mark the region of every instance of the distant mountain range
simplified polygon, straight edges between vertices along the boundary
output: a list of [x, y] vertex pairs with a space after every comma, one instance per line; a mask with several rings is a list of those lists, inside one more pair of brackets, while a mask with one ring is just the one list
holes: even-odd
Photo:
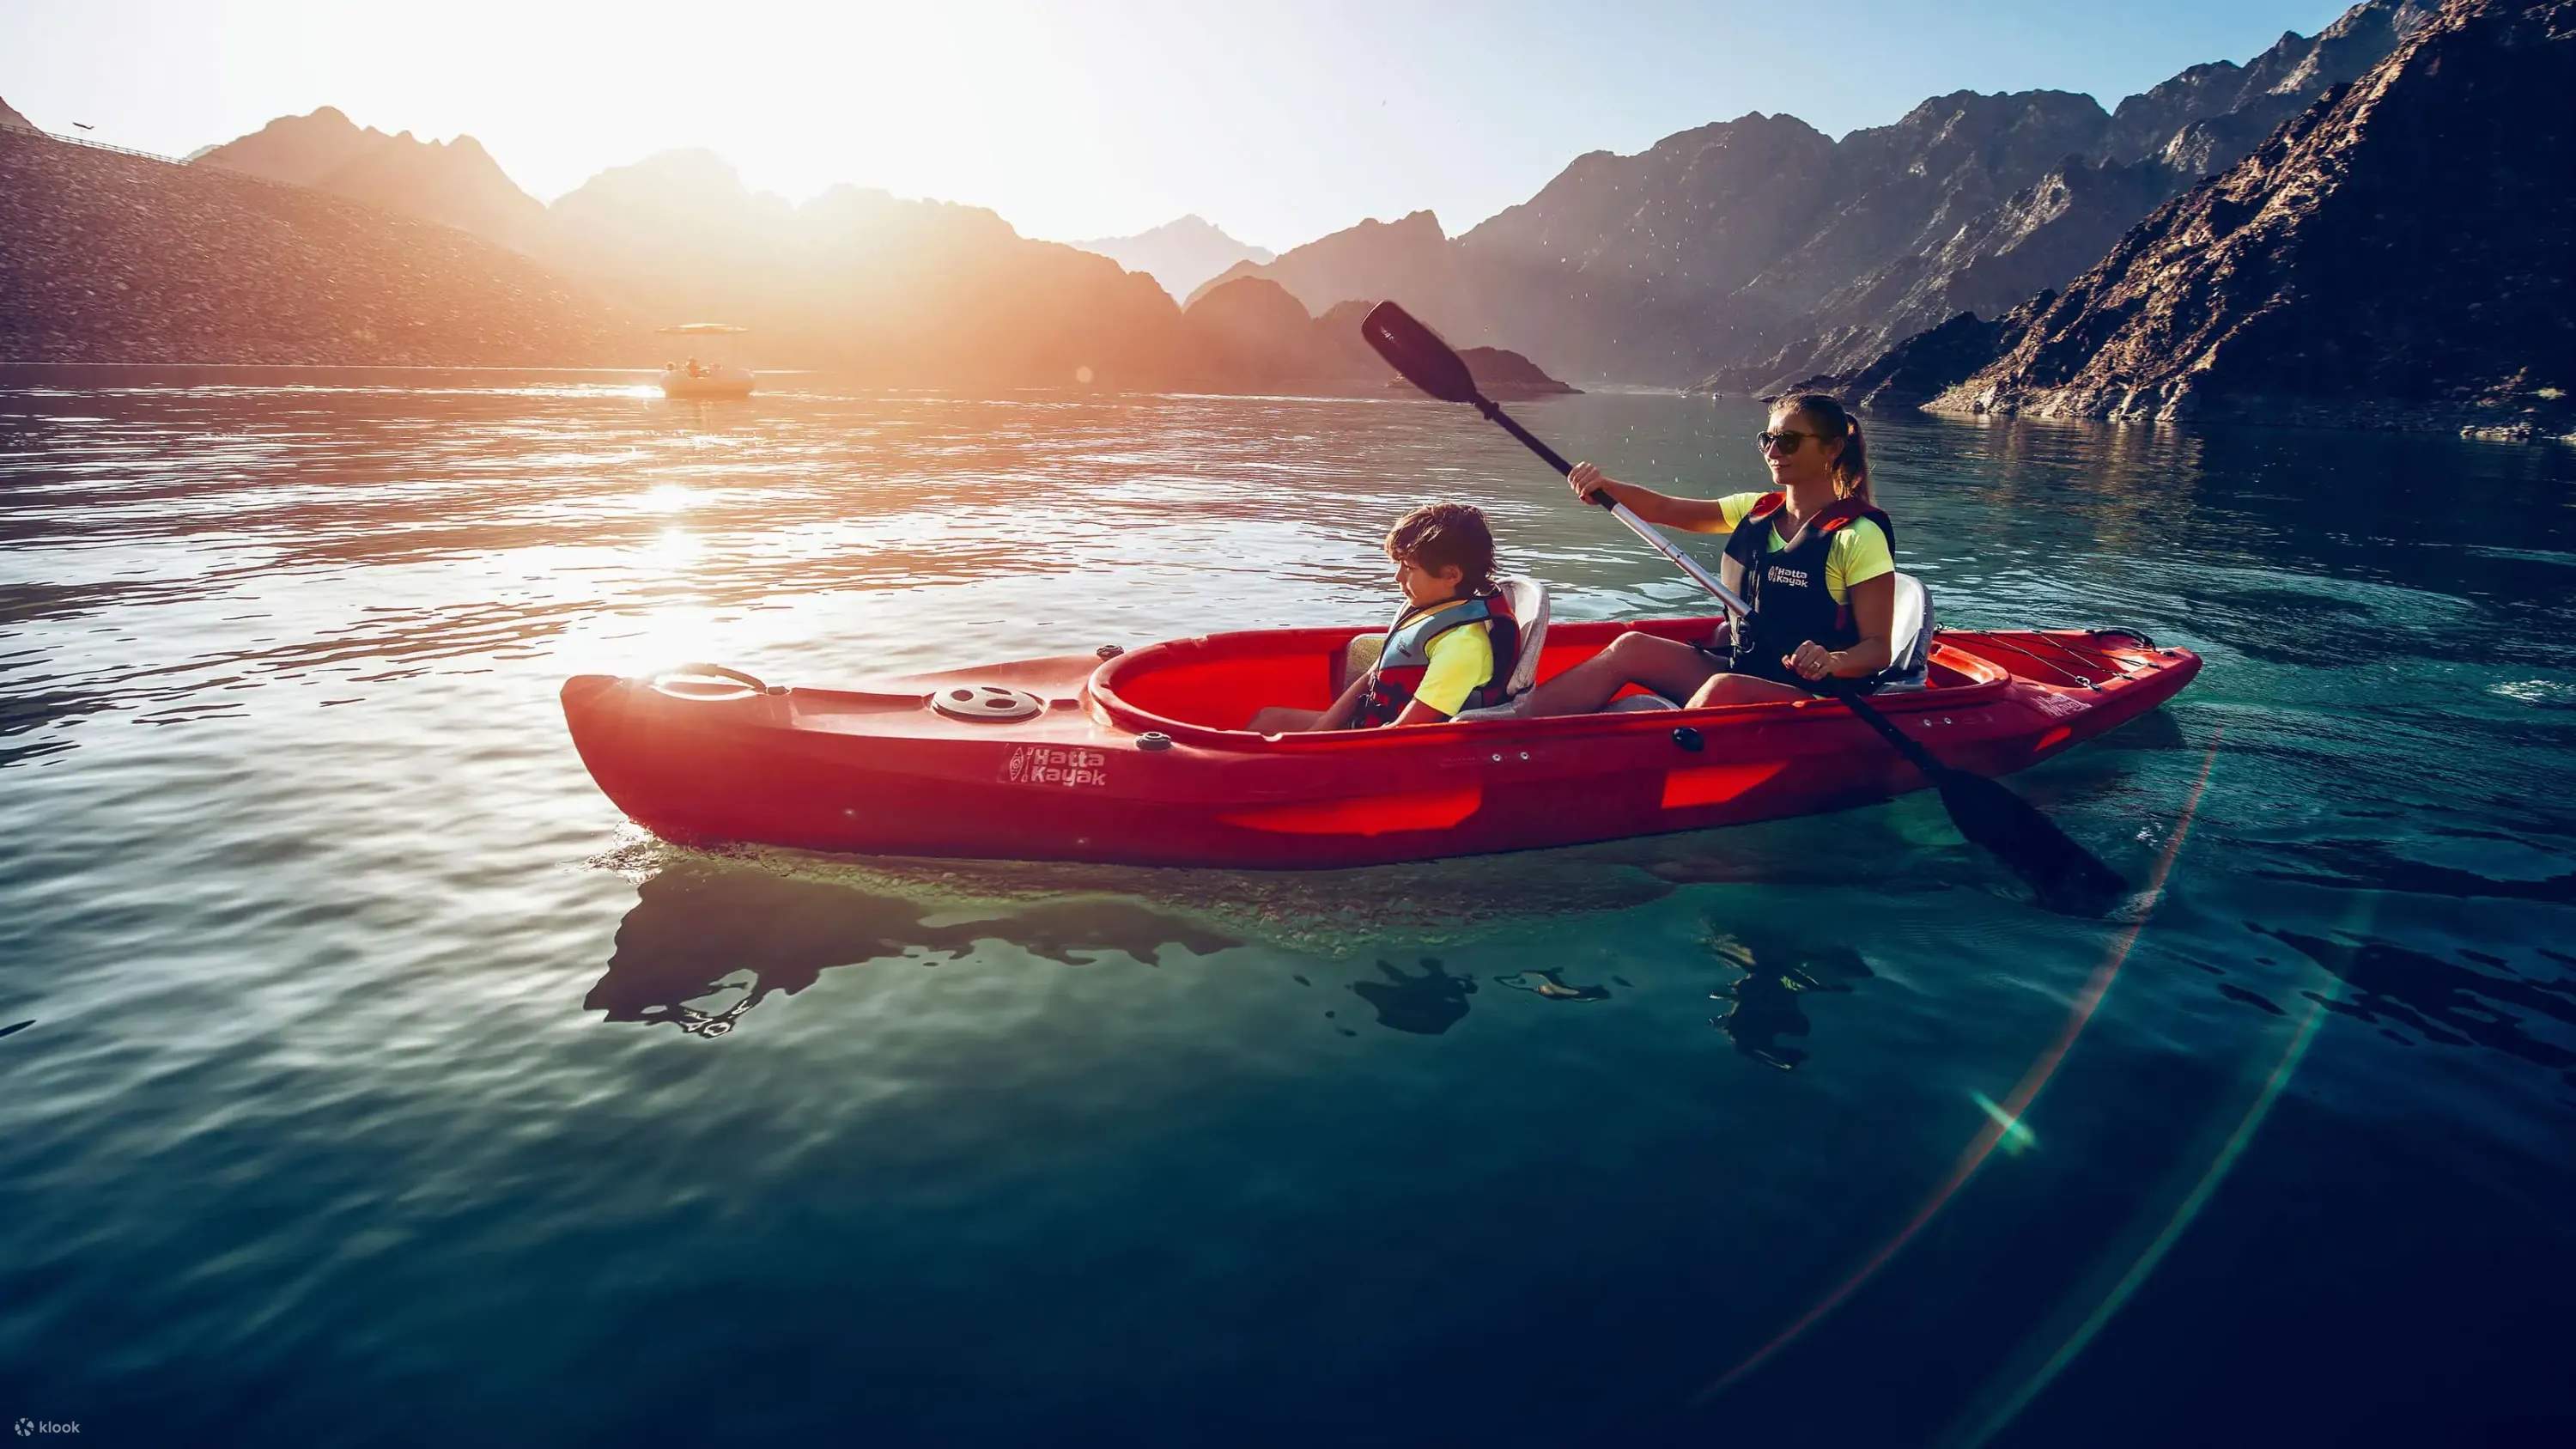
[[[843, 186], [799, 207], [751, 190], [709, 152], [671, 152], [603, 173], [549, 208], [512, 205], [491, 186], [508, 184], [470, 137], [441, 146], [360, 128], [330, 109], [282, 121], [183, 165], [0, 132], [0, 360], [644, 366], [690, 350], [655, 329], [678, 320], [724, 320], [753, 329], [728, 355], [756, 366], [809, 366], [898, 386], [1378, 390], [1394, 376], [1360, 341], [1355, 315], [1319, 322], [1277, 286], [1250, 281], [1185, 312], [1152, 278], [1070, 246], [1024, 239], [991, 211]], [[1509, 395], [1567, 390], [1516, 356], [1478, 357], [1469, 365]]]
[[1127, 269], [1151, 274], [1176, 300], [1189, 298], [1201, 285], [1239, 263], [1266, 264], [1275, 259], [1272, 251], [1240, 242], [1193, 213], [1134, 236], [1071, 242], [1074, 247], [1111, 258]]
[[326, 106], [303, 116], [278, 118], [257, 132], [194, 154], [190, 164], [228, 169], [291, 184], [306, 186], [450, 225], [524, 252], [543, 250], [547, 208], [518, 188], [474, 138], [462, 135], [452, 143], [417, 140], [407, 131], [394, 135], [356, 125], [340, 110]]
[[[1086, 249], [1024, 238], [992, 211], [843, 186], [799, 207], [749, 189], [712, 153], [677, 151], [604, 172], [547, 208], [518, 190], [470, 136], [443, 145], [362, 128], [328, 107], [215, 148], [181, 170], [207, 182], [143, 187], [175, 213], [157, 230], [118, 216], [114, 185], [65, 146], [13, 161], [0, 209], [0, 342], [14, 355], [117, 356], [221, 344], [228, 315], [264, 360], [289, 352], [427, 360], [446, 349], [540, 352], [564, 338], [624, 335], [659, 353], [642, 321], [726, 320], [757, 328], [753, 361], [850, 369], [895, 385], [1377, 386], [1387, 373], [1352, 337], [1360, 304], [1394, 296], [1462, 346], [1508, 345], [1527, 355], [1487, 363], [1537, 392], [1558, 385], [1542, 373], [1765, 393], [1818, 376], [1864, 400], [1980, 411], [2123, 417], [2351, 416], [2354, 398], [2399, 399], [2373, 421], [2554, 414], [2570, 384], [2576, 190], [2564, 182], [2576, 0], [2365, 0], [2311, 39], [2288, 34], [2249, 63], [2197, 65], [2110, 110], [2070, 92], [1953, 93], [1835, 141], [1793, 117], [1754, 114], [1672, 135], [1639, 155], [1582, 155], [1534, 196], [1453, 239], [1428, 211], [1347, 228], [1268, 260], [1239, 255], [1175, 304], [1166, 286], [1243, 248], [1197, 217]], [[272, 203], [312, 235], [279, 233], [233, 172], [291, 184], [351, 209]], [[496, 297], [542, 298], [530, 327], [512, 330]], [[147, 293], [182, 308], [187, 326], [127, 303]], [[163, 295], [155, 267], [192, 278], [185, 295]], [[411, 276], [392, 237], [434, 259]], [[362, 238], [364, 216], [386, 217], [387, 237]]]
[[[1266, 278], [1242, 277], [1201, 290], [1185, 309], [1184, 320], [1192, 350], [1188, 367], [1197, 376], [1232, 379], [1237, 385], [1271, 387], [1335, 387], [1357, 379], [1409, 390], [1369, 348], [1360, 329], [1371, 304], [1349, 301], [1314, 317], [1282, 287]], [[1573, 393], [1579, 390], [1551, 377], [1521, 355], [1497, 348], [1461, 348], [1461, 357], [1486, 396], [1504, 401]]]
[[2153, 206], [2229, 164], [2330, 87], [2369, 70], [2430, 12], [2414, 0], [2367, 0], [2312, 40], [2288, 34], [2248, 65], [2198, 65], [2107, 112], [2088, 96], [2045, 90], [1988, 96], [1965, 91], [1924, 101], [1893, 125], [1856, 131], [1836, 142], [1794, 117], [1753, 114], [1675, 134], [1635, 157], [1596, 152], [1578, 158], [1535, 196], [1450, 239], [1429, 212], [1358, 226], [1228, 274], [1272, 277], [1314, 310], [1345, 300], [1395, 297], [1457, 339], [1503, 342], [1575, 377], [1749, 391], [1864, 360], [1961, 310], [1999, 311], [2079, 273]]
[[14, 132], [0, 132], [0, 361], [558, 365], [637, 358], [646, 348], [644, 319], [526, 257], [449, 226], [359, 203], [320, 190], [268, 183], [216, 168], [185, 166]]
[[2576, 425], [2576, 292], [2576, 189], [2567, 166], [2576, 138], [2576, 0], [2450, 0], [2418, 23], [2395, 53], [2273, 134], [2227, 171], [2157, 209], [2063, 291], [2035, 298], [1988, 327], [1963, 318], [1946, 358], [1918, 369], [1912, 390], [1955, 377], [1931, 402], [1941, 411], [2148, 420], [2207, 418], [2372, 425], [2459, 424], [2503, 438], [2563, 434]]

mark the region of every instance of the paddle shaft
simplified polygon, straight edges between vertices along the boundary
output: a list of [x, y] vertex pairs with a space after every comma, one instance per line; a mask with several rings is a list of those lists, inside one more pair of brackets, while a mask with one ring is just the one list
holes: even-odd
[[[1632, 511], [1603, 492], [1595, 491], [1585, 499], [1606, 509], [1626, 527], [1721, 601], [1732, 615], [1740, 620], [1750, 614], [1747, 602]], [[1573, 465], [1490, 401], [1479, 396], [1475, 401], [1480, 411], [1556, 470], [1561, 475], [1570, 475]]]
[[[1737, 621], [1748, 619], [1751, 608], [1744, 599], [1662, 535], [1656, 528], [1603, 491], [1589, 493], [1586, 500], [1606, 509], [1610, 514], [1720, 601]], [[1808, 682], [1809, 686], [1847, 706], [1928, 777], [1936, 779], [1952, 771], [1838, 679], [1829, 677]], [[1573, 465], [1491, 401], [1478, 394], [1473, 400], [1480, 412], [1518, 440], [1562, 475], [1570, 475]]]

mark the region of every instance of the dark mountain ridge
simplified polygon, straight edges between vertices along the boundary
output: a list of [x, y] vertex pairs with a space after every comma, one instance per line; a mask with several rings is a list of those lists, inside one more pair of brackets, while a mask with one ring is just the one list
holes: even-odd
[[277, 118], [259, 131], [191, 156], [190, 164], [227, 169], [293, 185], [305, 186], [456, 227], [518, 251], [534, 253], [543, 249], [546, 208], [515, 185], [473, 136], [461, 136], [452, 142], [421, 141], [407, 131], [390, 135], [374, 128], [360, 128], [337, 108], [325, 106], [303, 116]]
[[[2576, 385], [2576, 194], [2563, 168], [2576, 134], [2576, 0], [2447, 0], [2374, 68], [2315, 103], [2228, 170], [2158, 208], [2058, 295], [2037, 299], [1997, 323], [1969, 374], [1932, 400], [1938, 411], [2145, 420], [2218, 417], [2389, 426], [2462, 426], [2530, 436], [2575, 424], [2566, 396]], [[1944, 362], [1974, 359], [1973, 339], [1960, 335]]]
[[1533, 198], [1450, 240], [1426, 212], [1393, 224], [1368, 222], [1229, 275], [1268, 275], [1316, 310], [1344, 300], [1394, 297], [1456, 339], [1512, 345], [1575, 377], [1746, 390], [1873, 358], [1896, 341], [1964, 309], [1992, 315], [2079, 272], [2149, 209], [2237, 157], [2331, 85], [2367, 70], [2427, 13], [2417, 0], [2364, 0], [2313, 39], [2288, 35], [2249, 63], [2199, 65], [2107, 111], [2090, 97], [2047, 89], [1996, 95], [1960, 92], [1925, 100], [1893, 124], [1830, 139], [1793, 117], [1753, 114], [1675, 134], [1632, 157], [1596, 151], [1576, 159]]
[[320, 190], [260, 182], [216, 168], [182, 166], [15, 132], [0, 133], [0, 360], [148, 363], [599, 365], [618, 360], [621, 341], [644, 330], [625, 310], [516, 254], [458, 229], [361, 204]]
[[[636, 367], [664, 359], [677, 345], [653, 329], [678, 320], [724, 320], [753, 328], [733, 355], [756, 366], [807, 366], [896, 386], [1378, 390], [1393, 374], [1362, 342], [1354, 310], [1316, 319], [1275, 284], [1256, 280], [1217, 289], [1185, 313], [1151, 277], [1073, 247], [1025, 239], [992, 211], [843, 185], [798, 207], [744, 187], [730, 167], [706, 152], [671, 152], [601, 174], [546, 214], [531, 257], [407, 210], [284, 179], [308, 175], [343, 184], [360, 169], [455, 153], [411, 143], [389, 150], [332, 112], [318, 124], [271, 127], [232, 157], [253, 167], [172, 164], [23, 133], [0, 134], [0, 360]], [[1470, 366], [1504, 396], [1568, 391], [1518, 356], [1475, 353]]]

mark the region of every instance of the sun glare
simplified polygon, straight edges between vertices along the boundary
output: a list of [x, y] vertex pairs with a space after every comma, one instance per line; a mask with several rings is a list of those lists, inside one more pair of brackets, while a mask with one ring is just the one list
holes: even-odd
[[643, 550], [644, 557], [649, 563], [674, 572], [684, 569], [696, 561], [704, 551], [704, 542], [685, 528], [674, 526], [663, 529]]

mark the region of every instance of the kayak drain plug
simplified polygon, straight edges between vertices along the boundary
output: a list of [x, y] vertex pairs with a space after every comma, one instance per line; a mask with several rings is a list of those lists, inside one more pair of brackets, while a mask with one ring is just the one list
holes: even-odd
[[1691, 727], [1683, 726], [1672, 729], [1671, 736], [1674, 743], [1687, 752], [1700, 752], [1704, 747], [1704, 741], [1700, 731]]
[[1146, 751], [1162, 751], [1172, 747], [1174, 741], [1168, 734], [1158, 731], [1144, 731], [1136, 737], [1137, 748]]

